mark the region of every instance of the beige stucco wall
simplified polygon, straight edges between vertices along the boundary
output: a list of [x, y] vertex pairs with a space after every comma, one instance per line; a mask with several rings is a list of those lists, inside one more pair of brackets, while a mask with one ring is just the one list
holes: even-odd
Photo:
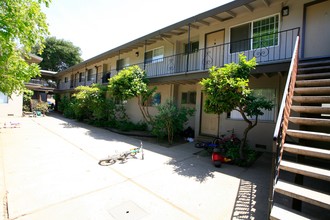
[[[133, 98], [129, 100], [128, 99], [126, 106], [125, 105], [127, 115], [132, 122], [136, 123], [140, 121], [143, 121], [143, 117], [141, 112], [138, 106], [138, 102], [137, 98]], [[161, 104], [164, 103], [165, 103], [165, 101], [172, 98], [173, 97], [174, 85], [170, 84], [165, 84], [167, 85], [157, 85], [157, 90], [154, 92], [162, 94], [161, 95]], [[148, 109], [150, 115], [154, 115], [157, 114], [157, 108], [153, 106], [149, 106]]]
[[14, 94], [10, 97], [12, 98], [8, 98], [8, 103], [0, 103], [0, 117], [13, 116], [18, 117], [22, 116], [23, 99], [23, 95], [21, 94]]

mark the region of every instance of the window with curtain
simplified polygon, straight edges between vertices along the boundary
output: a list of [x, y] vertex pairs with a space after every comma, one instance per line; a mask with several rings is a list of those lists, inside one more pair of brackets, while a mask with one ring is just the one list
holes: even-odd
[[[275, 105], [276, 96], [275, 89], [257, 89], [253, 90], [254, 95], [258, 97], [263, 97], [266, 99], [272, 101]], [[275, 117], [275, 106], [270, 110], [263, 110], [263, 112], [264, 114], [259, 116], [258, 119], [260, 121], [274, 121]], [[242, 116], [241, 115], [238, 111], [234, 110], [228, 114], [228, 118], [234, 119], [243, 120]], [[252, 118], [251, 117], [248, 119], [253, 119], [256, 117]]]
[[151, 63], [162, 62], [164, 57], [164, 47], [160, 47], [155, 49], [154, 49], [146, 52], [145, 55], [145, 63]]
[[8, 103], [8, 96], [1, 92], [0, 93], [0, 104], [3, 104]]
[[161, 93], [157, 92], [159, 93], [154, 93], [144, 104], [144, 106], [157, 106], [161, 104]]

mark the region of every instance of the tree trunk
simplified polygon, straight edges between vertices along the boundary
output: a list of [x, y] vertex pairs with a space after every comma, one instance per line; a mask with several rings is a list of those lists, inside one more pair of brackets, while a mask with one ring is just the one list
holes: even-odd
[[248, 125], [245, 129], [243, 134], [243, 138], [241, 142], [240, 149], [239, 148], [240, 158], [241, 160], [245, 160], [246, 158], [245, 159], [244, 149], [246, 145], [247, 141], [248, 132], [257, 125], [258, 120], [258, 116], [257, 115], [254, 123], [248, 119], [244, 113], [244, 111], [240, 109], [239, 111], [241, 114], [244, 120], [244, 121], [248, 123]]

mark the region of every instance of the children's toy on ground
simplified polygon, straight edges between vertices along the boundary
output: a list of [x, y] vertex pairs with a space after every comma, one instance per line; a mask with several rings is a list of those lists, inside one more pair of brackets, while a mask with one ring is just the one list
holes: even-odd
[[7, 122], [5, 122], [3, 127], [6, 128], [19, 128], [20, 127], [20, 123], [18, 122], [14, 122], [10, 121], [9, 123]]

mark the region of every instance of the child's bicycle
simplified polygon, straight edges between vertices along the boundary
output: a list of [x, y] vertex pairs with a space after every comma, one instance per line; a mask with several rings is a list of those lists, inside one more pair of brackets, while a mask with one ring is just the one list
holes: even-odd
[[223, 135], [221, 135], [221, 137], [216, 138], [211, 142], [199, 142], [195, 144], [196, 149], [197, 148], [202, 148], [210, 154], [213, 156], [211, 157], [213, 162], [216, 167], [221, 167], [222, 162], [230, 162], [233, 160], [230, 158], [226, 157], [226, 155], [228, 148], [228, 143], [231, 143], [235, 145], [239, 145], [241, 141], [236, 136], [234, 133], [234, 129], [227, 131], [230, 132], [231, 130], [231, 134], [227, 136]]
[[108, 166], [113, 164], [117, 162], [118, 161], [125, 162], [128, 157], [134, 157], [137, 155], [135, 154], [141, 153], [141, 159], [144, 160], [144, 156], [142, 140], [140, 146], [141, 147], [137, 147], [133, 148], [128, 151], [122, 152], [114, 155], [110, 155], [106, 158], [99, 160], [98, 164], [102, 166]]

